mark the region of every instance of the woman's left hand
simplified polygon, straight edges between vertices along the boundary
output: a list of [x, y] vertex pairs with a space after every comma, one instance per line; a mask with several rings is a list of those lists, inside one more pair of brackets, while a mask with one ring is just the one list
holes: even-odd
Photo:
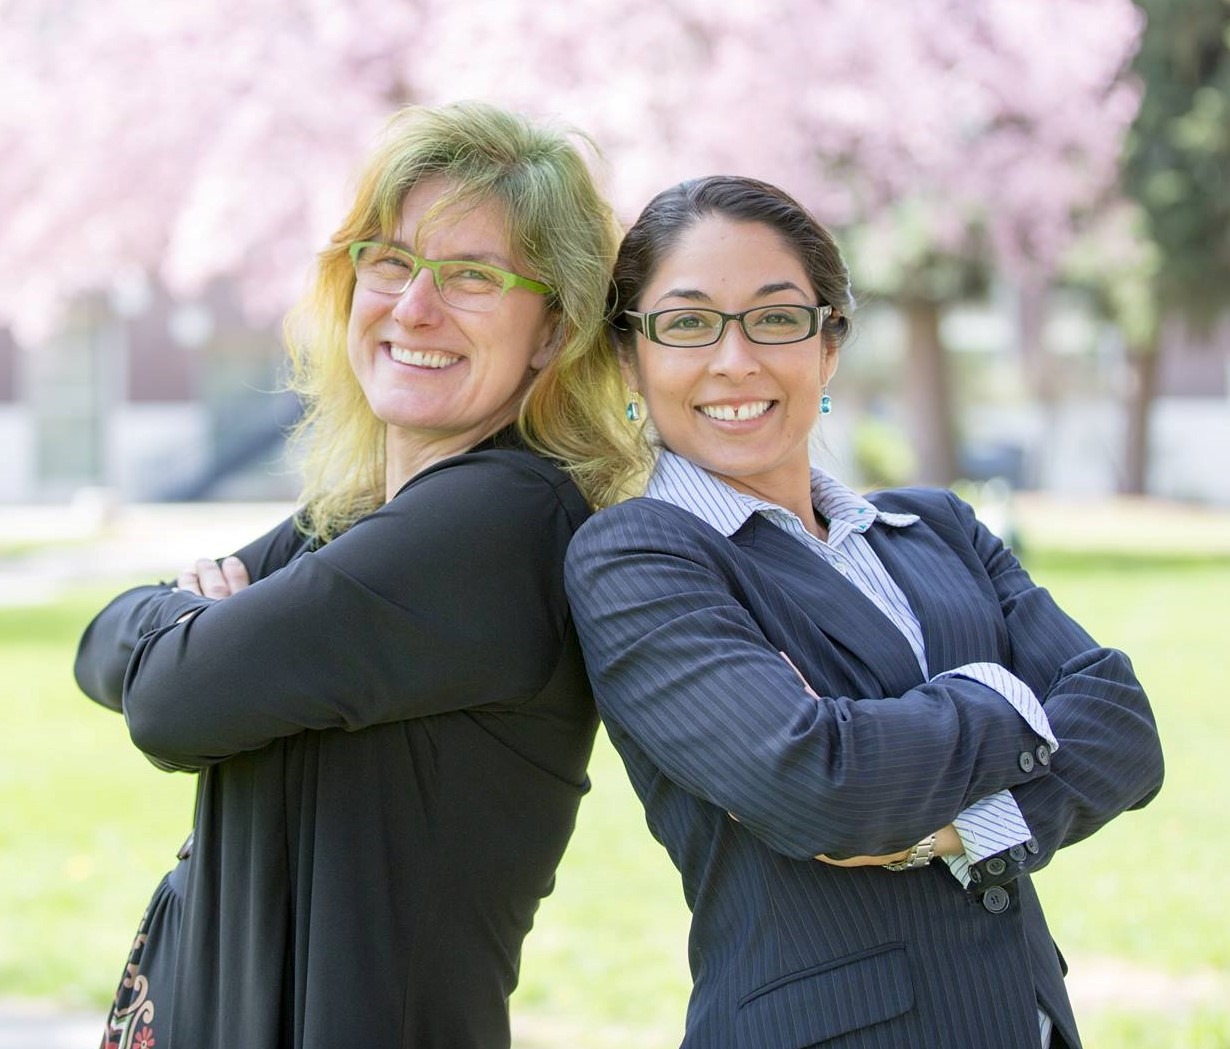
[[[828, 864], [841, 867], [879, 866], [903, 861], [912, 849], [905, 849], [893, 854], [872, 856], [868, 855], [859, 855], [842, 859], [834, 859], [824, 855], [817, 855], [815, 859]], [[933, 848], [933, 855], [937, 857], [961, 855], [964, 851], [964, 845], [953, 824], [948, 824], [936, 832]]]
[[189, 568], [178, 574], [175, 588], [216, 600], [229, 596], [251, 584], [246, 566], [240, 559], [232, 555], [223, 559], [220, 563], [210, 558], [200, 558]]
[[881, 866], [891, 863], [899, 862], [905, 859], [909, 853], [909, 848], [892, 854], [873, 856], [863, 855], [839, 859], [834, 859], [822, 854], [815, 857], [816, 860], [835, 866], [842, 867]]

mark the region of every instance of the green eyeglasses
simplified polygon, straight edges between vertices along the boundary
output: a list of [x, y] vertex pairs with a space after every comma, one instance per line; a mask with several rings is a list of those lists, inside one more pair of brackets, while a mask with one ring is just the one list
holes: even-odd
[[833, 309], [828, 305], [777, 304], [758, 307], [737, 313], [730, 313], [708, 308], [674, 308], [645, 313], [625, 311], [623, 316], [629, 319], [632, 327], [653, 342], [672, 347], [703, 347], [715, 344], [720, 340], [728, 322], [736, 321], [747, 338], [754, 343], [776, 345], [803, 341], [815, 335]]
[[443, 302], [460, 309], [483, 313], [495, 309], [510, 288], [518, 287], [540, 295], [549, 294], [552, 290], [548, 285], [484, 263], [464, 261], [426, 259], [399, 247], [378, 241], [357, 241], [350, 244], [349, 253], [358, 284], [371, 291], [392, 295], [402, 295], [422, 269], [430, 270]]

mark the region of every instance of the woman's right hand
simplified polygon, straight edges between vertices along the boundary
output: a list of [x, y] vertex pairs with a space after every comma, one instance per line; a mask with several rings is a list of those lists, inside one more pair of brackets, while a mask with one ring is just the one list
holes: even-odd
[[250, 578], [246, 566], [238, 557], [228, 556], [220, 563], [210, 558], [198, 558], [192, 567], [181, 572], [176, 579], [176, 588], [208, 598], [219, 599], [229, 596], [250, 585]]

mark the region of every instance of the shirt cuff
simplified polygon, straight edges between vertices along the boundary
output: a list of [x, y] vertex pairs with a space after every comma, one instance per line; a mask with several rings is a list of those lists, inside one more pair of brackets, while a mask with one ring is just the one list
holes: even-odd
[[965, 850], [964, 854], [944, 858], [954, 876], [968, 889], [971, 882], [970, 867], [985, 859], [1031, 841], [1032, 834], [1012, 794], [1005, 790], [974, 803], [954, 818], [953, 824]]
[[1059, 746], [1043, 707], [1031, 688], [1020, 679], [999, 664], [986, 662], [968, 664], [937, 674], [933, 680], [950, 676], [961, 676], [977, 681], [999, 693], [1021, 715], [1034, 731], [1048, 743], [1052, 751], [1058, 750]]

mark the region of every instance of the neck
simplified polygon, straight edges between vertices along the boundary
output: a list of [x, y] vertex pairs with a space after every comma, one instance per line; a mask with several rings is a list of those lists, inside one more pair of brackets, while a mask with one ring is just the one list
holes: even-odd
[[485, 426], [470, 431], [426, 439], [391, 429], [386, 432], [386, 501], [390, 500], [408, 481], [436, 463], [468, 451], [511, 423], [515, 416], [493, 419]]
[[771, 490], [767, 487], [755, 487], [729, 477], [721, 477], [727, 484], [739, 491], [779, 506], [795, 514], [801, 521], [807, 530], [822, 540], [827, 540], [828, 532], [823, 522], [818, 516], [812, 504], [810, 471], [803, 479], [792, 479], [788, 486], [774, 486]]

